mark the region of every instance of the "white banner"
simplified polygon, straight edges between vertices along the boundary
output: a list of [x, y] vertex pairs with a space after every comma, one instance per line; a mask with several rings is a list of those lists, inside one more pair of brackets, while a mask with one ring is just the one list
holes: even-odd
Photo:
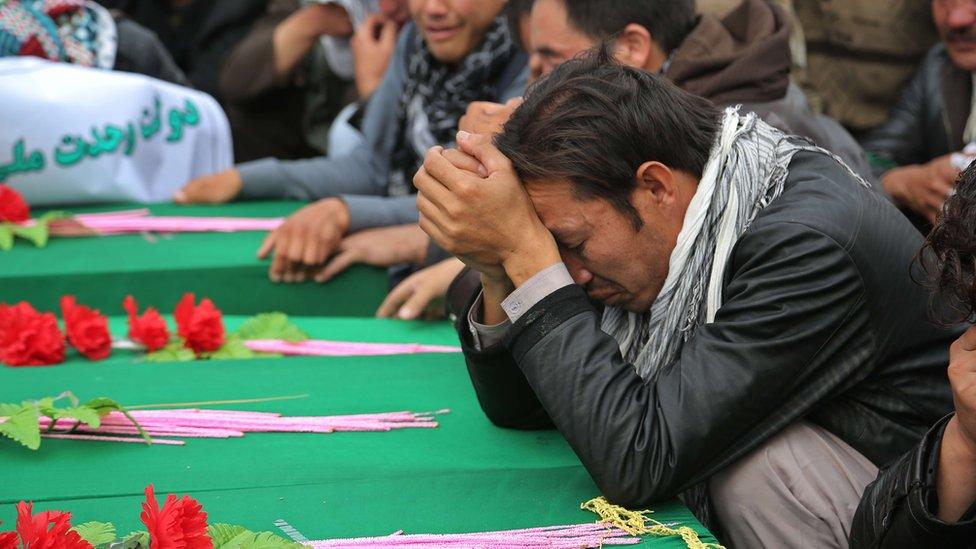
[[140, 75], [79, 67], [30, 57], [0, 58], [0, 180], [17, 189], [31, 205], [62, 205], [118, 201], [151, 202], [168, 201], [176, 190], [193, 178], [233, 167], [232, 143], [228, 120], [217, 102], [207, 94]]

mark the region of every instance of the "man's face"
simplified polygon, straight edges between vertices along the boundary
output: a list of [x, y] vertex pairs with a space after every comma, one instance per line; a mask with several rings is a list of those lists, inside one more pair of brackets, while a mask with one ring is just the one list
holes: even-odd
[[394, 21], [399, 25], [403, 24], [409, 19], [410, 15], [406, 0], [379, 0], [379, 8], [380, 12], [386, 20]]
[[538, 78], [547, 74], [564, 62], [569, 60], [578, 54], [595, 46], [595, 42], [590, 38], [573, 27], [569, 20], [568, 15], [562, 0], [537, 0], [533, 5], [530, 16], [530, 69], [532, 78]]
[[574, 194], [571, 183], [566, 181], [537, 181], [526, 183], [526, 189], [543, 224], [553, 233], [559, 246], [561, 256], [575, 282], [582, 285], [592, 299], [633, 312], [647, 312], [662, 288], [668, 272], [669, 260], [680, 231], [683, 214], [656, 215], [647, 211], [655, 207], [650, 206], [640, 190], [635, 191], [632, 202], [641, 214], [644, 224], [640, 230], [635, 230], [630, 216], [619, 211], [608, 202], [600, 198], [580, 199]]
[[946, 47], [953, 64], [965, 71], [976, 71], [976, 0], [932, 0], [933, 17], [940, 36]]
[[409, 0], [410, 13], [433, 56], [442, 63], [457, 64], [481, 44], [489, 27], [504, 5], [505, 0]]

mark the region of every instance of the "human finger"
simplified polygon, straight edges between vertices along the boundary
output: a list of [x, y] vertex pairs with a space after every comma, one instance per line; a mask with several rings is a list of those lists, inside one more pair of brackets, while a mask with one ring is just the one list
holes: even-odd
[[339, 274], [358, 261], [358, 255], [352, 251], [343, 251], [329, 260], [326, 264], [315, 276], [314, 280], [318, 283], [323, 283], [327, 282]]
[[383, 318], [391, 318], [399, 311], [400, 307], [409, 297], [413, 293], [414, 289], [412, 281], [413, 274], [391, 290], [379, 307], [376, 313], [376, 317]]

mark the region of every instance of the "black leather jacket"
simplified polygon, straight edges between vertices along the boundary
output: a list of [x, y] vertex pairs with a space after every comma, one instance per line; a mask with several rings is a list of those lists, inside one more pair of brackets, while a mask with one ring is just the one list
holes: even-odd
[[935, 510], [937, 506], [936, 485], [939, 450], [944, 430], [951, 415], [942, 419], [929, 431], [918, 445], [882, 471], [874, 482], [866, 488], [853, 522], [850, 543], [851, 548], [893, 549], [938, 548], [942, 549], [965, 548], [976, 548], [976, 503], [958, 524], [946, 524], [937, 518]]
[[905, 88], [900, 100], [890, 113], [888, 120], [869, 134], [862, 144], [869, 155], [879, 178], [890, 168], [925, 163], [937, 157], [964, 149], [963, 134], [971, 110], [972, 82], [970, 73], [960, 70], [953, 65], [944, 46], [940, 43], [933, 47], [926, 56], [909, 85]]
[[509, 331], [504, 343], [479, 351], [473, 345], [466, 316], [479, 288], [458, 282], [449, 298], [456, 308], [460, 334], [471, 379], [484, 412], [498, 426], [522, 429], [556, 427], [564, 435], [605, 496], [618, 504], [638, 508], [653, 501], [671, 498], [729, 465], [791, 423], [804, 418], [829, 430], [880, 466], [910, 449], [933, 423], [953, 408], [945, 371], [948, 347], [961, 331], [940, 329], [927, 321], [927, 292], [910, 280], [909, 269], [922, 237], [882, 196], [857, 185], [841, 166], [822, 154], [800, 153], [794, 158], [783, 194], [762, 212], [736, 244], [725, 275], [724, 302], [714, 323], [703, 326], [685, 345], [678, 364], [647, 385], [620, 356], [618, 343], [600, 329], [600, 315], [580, 286], [568, 286], [550, 295], [524, 314]]

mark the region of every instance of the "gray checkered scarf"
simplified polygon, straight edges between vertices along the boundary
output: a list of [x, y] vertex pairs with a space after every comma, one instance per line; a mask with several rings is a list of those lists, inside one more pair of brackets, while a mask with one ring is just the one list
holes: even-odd
[[[722, 286], [725, 268], [735, 244], [760, 212], [782, 193], [790, 162], [795, 154], [802, 151], [825, 153], [843, 164], [835, 155], [771, 127], [752, 113], [740, 115], [736, 106], [725, 110], [720, 132], [713, 146], [697, 190], [690, 204], [674, 250], [670, 257], [668, 275], [661, 291], [647, 313], [633, 313], [609, 306], [603, 316], [602, 329], [619, 341], [623, 357], [633, 364], [639, 375], [648, 383], [678, 362], [684, 344], [703, 325], [713, 321], [722, 301]], [[848, 168], [851, 174], [864, 186], [868, 184]]]

